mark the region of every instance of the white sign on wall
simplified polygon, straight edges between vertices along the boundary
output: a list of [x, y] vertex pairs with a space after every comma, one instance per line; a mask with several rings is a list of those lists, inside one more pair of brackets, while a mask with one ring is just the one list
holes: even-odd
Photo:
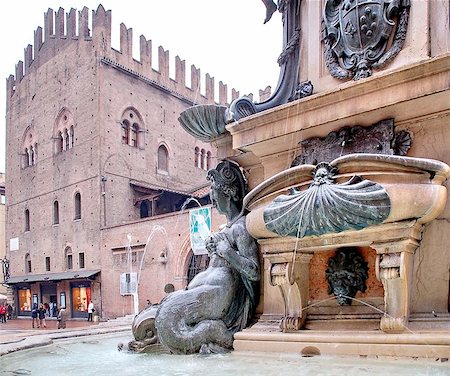
[[10, 248], [9, 246], [10, 251], [15, 251], [19, 250], [19, 238], [17, 237], [10, 239]]

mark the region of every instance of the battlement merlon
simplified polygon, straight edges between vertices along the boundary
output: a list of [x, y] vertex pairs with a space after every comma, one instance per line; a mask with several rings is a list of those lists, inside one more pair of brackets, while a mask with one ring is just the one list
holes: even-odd
[[197, 103], [212, 103], [216, 102], [222, 105], [227, 105], [240, 96], [239, 92], [234, 89], [231, 90], [231, 99], [227, 96], [228, 86], [220, 80], [218, 96], [216, 100], [214, 78], [208, 72], [205, 76], [205, 93], [201, 94], [201, 80], [200, 69], [191, 64], [191, 83], [186, 83], [186, 62], [178, 56], [175, 57], [175, 79], [171, 78], [169, 74], [169, 50], [165, 50], [161, 45], [158, 49], [157, 69], [152, 68], [152, 42], [141, 35], [139, 42], [140, 60], [133, 59], [133, 46], [132, 29], [127, 27], [122, 23], [120, 27], [120, 52], [111, 47], [111, 10], [106, 11], [101, 4], [97, 9], [92, 11], [92, 33], [89, 29], [89, 10], [86, 6], [79, 12], [77, 21], [77, 10], [72, 8], [67, 14], [62, 7], [56, 12], [50, 8], [44, 14], [44, 28], [38, 27], [34, 33], [34, 46], [29, 45], [25, 48], [23, 61], [17, 62], [14, 80], [14, 90], [8, 89], [8, 93], [11, 97], [20, 87], [21, 80], [34, 69], [49, 61], [65, 47], [72, 43], [92, 43], [97, 56], [103, 56], [132, 71], [167, 88], [171, 92], [177, 93]]

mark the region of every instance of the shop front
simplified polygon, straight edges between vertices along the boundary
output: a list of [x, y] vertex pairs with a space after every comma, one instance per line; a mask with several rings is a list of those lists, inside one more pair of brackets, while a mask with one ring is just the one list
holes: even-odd
[[[55, 317], [60, 307], [66, 307], [71, 314], [71, 318], [88, 318], [87, 309], [93, 293], [93, 282], [99, 279], [100, 270], [95, 270], [89, 271], [85, 271], [79, 271], [56, 273], [27, 275], [21, 276], [11, 276], [8, 281], [8, 285], [14, 289], [15, 295], [14, 309], [18, 316], [31, 316], [32, 306], [42, 304], [46, 307], [49, 317]], [[100, 290], [95, 294], [100, 298]]]

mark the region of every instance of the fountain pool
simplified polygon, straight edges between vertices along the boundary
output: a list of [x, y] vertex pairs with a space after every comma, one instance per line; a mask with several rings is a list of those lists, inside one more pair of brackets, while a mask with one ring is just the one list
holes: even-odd
[[126, 351], [118, 352], [117, 343], [128, 343], [133, 335], [121, 334], [81, 337], [55, 341], [52, 345], [21, 351], [0, 357], [0, 375], [25, 375], [40, 376], [57, 375], [110, 376], [119, 374], [123, 376], [153, 373], [162, 376], [200, 375], [207, 372], [209, 376], [238, 375], [316, 375], [380, 375], [393, 374], [397, 376], [406, 375], [450, 375], [450, 363], [437, 362], [433, 359], [425, 360], [416, 360], [409, 358], [367, 358], [328, 356], [302, 357], [298, 354], [256, 353], [233, 352], [228, 354], [203, 356], [199, 355], [137, 354]]

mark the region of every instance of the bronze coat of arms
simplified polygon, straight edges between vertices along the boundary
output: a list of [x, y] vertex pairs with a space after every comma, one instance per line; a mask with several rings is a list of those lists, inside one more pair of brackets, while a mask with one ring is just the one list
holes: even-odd
[[341, 79], [353, 78], [355, 80], [371, 76], [373, 68], [379, 68], [390, 62], [400, 51], [405, 40], [410, 6], [409, 0], [325, 0], [325, 4], [323, 16], [323, 39], [326, 64], [332, 76]]

